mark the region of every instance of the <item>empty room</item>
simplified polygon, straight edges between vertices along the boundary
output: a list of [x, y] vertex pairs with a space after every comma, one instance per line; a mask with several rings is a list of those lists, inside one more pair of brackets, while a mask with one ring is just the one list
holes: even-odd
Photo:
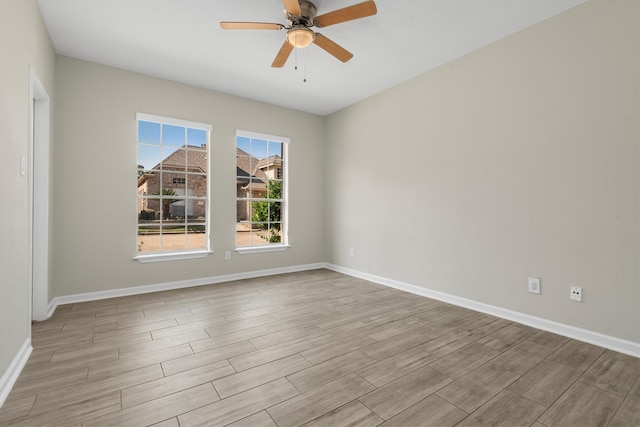
[[508, 426], [640, 426], [640, 2], [632, 0], [0, 0], [0, 426]]

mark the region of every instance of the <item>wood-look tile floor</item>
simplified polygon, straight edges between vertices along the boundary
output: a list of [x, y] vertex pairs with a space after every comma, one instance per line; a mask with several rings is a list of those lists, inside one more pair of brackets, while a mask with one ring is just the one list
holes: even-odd
[[60, 306], [50, 320], [33, 324], [33, 353], [0, 412], [0, 425], [39, 426], [268, 426], [516, 426], [640, 426], [640, 359], [483, 314], [325, 270], [310, 271], [179, 290]]

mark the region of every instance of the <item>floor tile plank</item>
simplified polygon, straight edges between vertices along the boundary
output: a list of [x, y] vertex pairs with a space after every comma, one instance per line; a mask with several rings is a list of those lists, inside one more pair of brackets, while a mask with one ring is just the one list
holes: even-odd
[[594, 363], [584, 374], [581, 378], [583, 382], [619, 396], [623, 398], [628, 394], [634, 384], [640, 377], [640, 361], [636, 358], [607, 350]]
[[374, 389], [373, 386], [355, 374], [349, 374], [351, 375], [338, 379], [281, 403], [270, 408], [267, 411], [279, 427], [291, 427], [301, 425], [327, 413]]
[[245, 340], [193, 354], [189, 353], [184, 356], [161, 362], [164, 373], [168, 376], [172, 375], [231, 358], [235, 356], [242, 355], [255, 350], [254, 346], [250, 342]]
[[489, 362], [479, 367], [445, 387], [437, 392], [437, 395], [441, 397], [468, 413], [473, 412], [500, 392], [516, 380], [520, 375], [512, 371]]
[[383, 423], [380, 427], [405, 427], [410, 426], [433, 427], [445, 427], [454, 426], [469, 415], [467, 413], [441, 398], [436, 395], [431, 395], [401, 412], [389, 420]]
[[360, 398], [360, 401], [382, 418], [387, 420], [447, 385], [453, 381], [453, 379], [427, 366], [425, 366], [378, 389]]
[[581, 372], [568, 366], [557, 363], [550, 360], [545, 360], [537, 365], [509, 387], [509, 390], [535, 401], [545, 406], [549, 406], [573, 384], [580, 377]]
[[220, 399], [219, 398], [212, 385], [208, 383], [167, 396], [121, 410], [117, 412], [88, 420], [83, 423], [83, 427], [96, 426], [117, 426], [121, 427], [147, 425], [159, 422], [176, 416], [176, 415], [197, 409]]
[[616, 396], [581, 382], [577, 382], [548, 409], [540, 418], [540, 422], [548, 427], [563, 426], [606, 426], [613, 417], [616, 411], [622, 402], [622, 398]]
[[503, 391], [457, 425], [457, 427], [500, 426], [506, 427], [529, 426], [535, 422], [544, 411], [545, 407], [537, 403], [508, 390]]
[[288, 380], [302, 393], [347, 375], [376, 362], [376, 360], [360, 351], [354, 351], [300, 371], [287, 376]]
[[39, 394], [32, 411], [32, 415], [50, 412], [78, 403], [98, 398], [107, 394], [115, 390], [119, 390], [131, 386], [164, 377], [159, 364], [155, 364], [128, 372], [104, 378], [100, 380], [67, 387]]
[[640, 379], [638, 379], [628, 394], [626, 398], [621, 406], [618, 411], [617, 416], [627, 421], [640, 425]]
[[415, 370], [428, 364], [437, 359], [437, 356], [432, 355], [421, 350], [417, 346], [371, 365], [356, 372], [369, 382], [377, 387], [382, 386]]
[[229, 427], [278, 427], [275, 423], [267, 413], [266, 411], [262, 411], [248, 417], [244, 418], [229, 425]]
[[281, 402], [286, 401], [299, 394], [295, 388], [286, 379], [282, 378], [238, 394], [179, 416], [178, 419], [181, 427], [203, 426], [203, 427], [215, 425], [223, 426], [231, 423], [240, 420]]
[[474, 343], [446, 355], [432, 363], [429, 366], [452, 378], [457, 378], [461, 377], [469, 372], [500, 354], [500, 352], [477, 343]]
[[134, 386], [122, 389], [121, 393], [123, 409], [143, 403], [200, 385], [207, 383], [235, 372], [227, 361], [222, 361], [216, 363], [197, 368], [177, 374], [152, 380], [153, 381], [141, 382]]
[[214, 386], [223, 399], [255, 387], [302, 370], [312, 365], [308, 361], [298, 354], [296, 354], [243, 371], [238, 373], [234, 373], [223, 378], [213, 381]]
[[360, 402], [356, 400], [341, 407], [329, 412], [322, 416], [304, 425], [306, 427], [374, 427], [381, 424], [383, 420], [366, 407]]

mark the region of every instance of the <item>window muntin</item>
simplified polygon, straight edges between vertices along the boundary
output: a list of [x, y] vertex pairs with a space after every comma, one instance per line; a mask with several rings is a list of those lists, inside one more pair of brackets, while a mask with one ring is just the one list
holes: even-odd
[[236, 246], [239, 250], [246, 248], [275, 247], [287, 245], [287, 195], [288, 191], [287, 172], [287, 155], [289, 139], [285, 138], [248, 132], [238, 131], [236, 135], [236, 181], [237, 207], [236, 224]]
[[208, 216], [209, 194], [209, 184], [207, 178], [209, 153], [210, 125], [138, 113], [138, 161], [137, 188], [138, 198], [137, 255], [166, 254], [209, 250], [209, 221]]

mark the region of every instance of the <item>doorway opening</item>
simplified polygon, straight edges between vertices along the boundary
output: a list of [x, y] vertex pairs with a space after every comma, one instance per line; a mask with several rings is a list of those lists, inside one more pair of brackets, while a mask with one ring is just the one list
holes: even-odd
[[49, 270], [48, 263], [49, 249], [49, 168], [50, 100], [46, 90], [32, 68], [29, 69], [29, 151], [28, 155], [29, 205], [29, 270], [31, 301], [31, 320], [44, 320], [49, 317], [48, 308], [48, 285]]

